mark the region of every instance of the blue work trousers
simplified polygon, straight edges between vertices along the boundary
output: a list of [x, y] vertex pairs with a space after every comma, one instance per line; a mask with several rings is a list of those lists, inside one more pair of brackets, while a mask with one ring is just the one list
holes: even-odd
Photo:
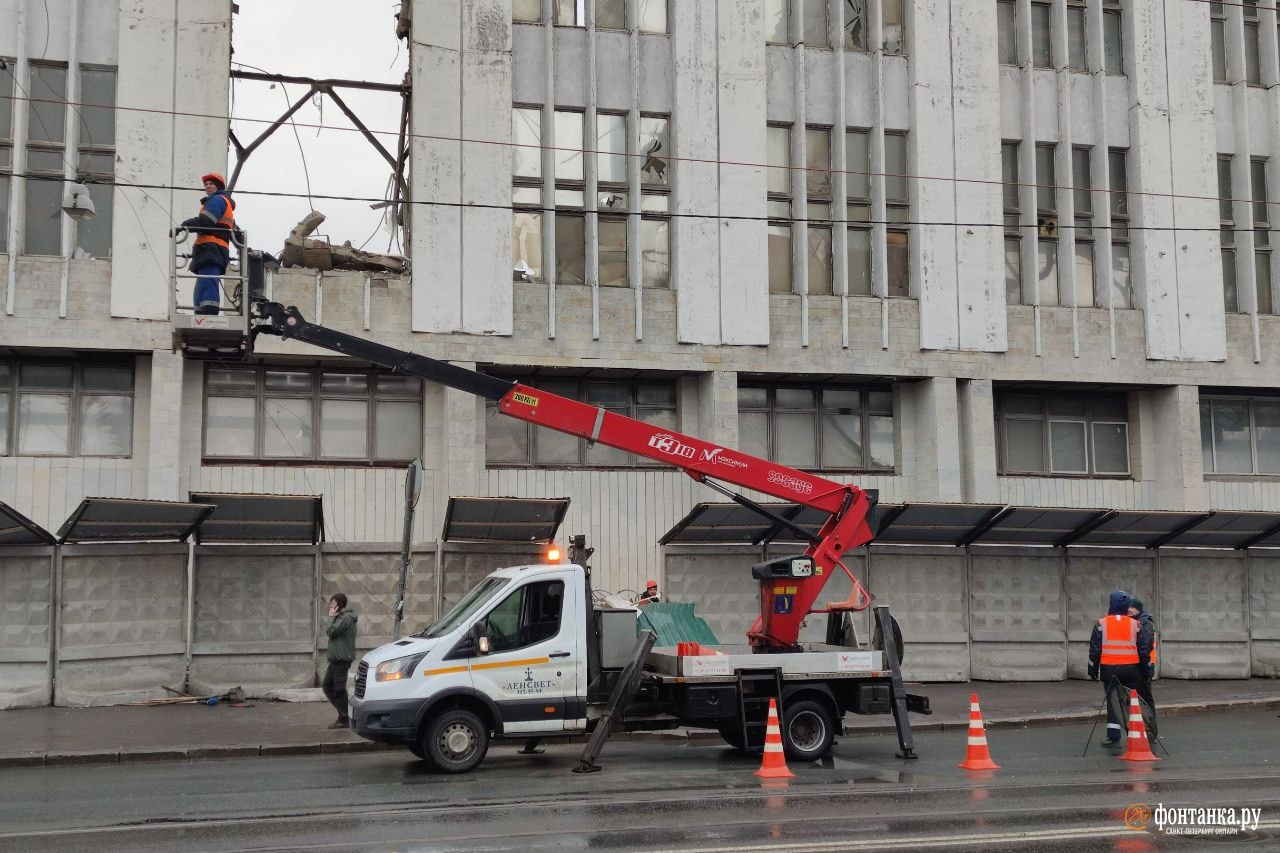
[[193, 271], [198, 275], [194, 290], [195, 315], [218, 315], [220, 310], [220, 278], [225, 272], [225, 268], [218, 264], [212, 263], [204, 263]]

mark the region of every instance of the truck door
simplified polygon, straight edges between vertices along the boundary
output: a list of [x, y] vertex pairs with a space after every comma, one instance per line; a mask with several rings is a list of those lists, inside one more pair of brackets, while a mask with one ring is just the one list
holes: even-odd
[[491, 697], [500, 708], [505, 733], [537, 733], [561, 731], [585, 714], [579, 696], [579, 671], [585, 667], [577, 638], [581, 632], [578, 618], [577, 585], [564, 578], [543, 577], [515, 588], [485, 616], [485, 635], [489, 638], [490, 654], [470, 661], [474, 688]]

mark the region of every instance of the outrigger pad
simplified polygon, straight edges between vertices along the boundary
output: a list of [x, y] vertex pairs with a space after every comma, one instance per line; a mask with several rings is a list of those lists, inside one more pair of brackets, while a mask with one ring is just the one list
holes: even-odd
[[932, 712], [930, 706], [929, 697], [918, 695], [908, 693], [906, 696], [906, 702], [908, 711], [925, 715], [931, 715]]

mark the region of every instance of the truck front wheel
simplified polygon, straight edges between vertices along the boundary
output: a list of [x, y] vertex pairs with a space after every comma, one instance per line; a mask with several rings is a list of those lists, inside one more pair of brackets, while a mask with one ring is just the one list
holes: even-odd
[[442, 711], [431, 718], [423, 728], [421, 746], [425, 759], [443, 771], [449, 773], [462, 773], [473, 769], [486, 755], [489, 743], [489, 733], [486, 725], [476, 714], [466, 709], [456, 708]]
[[826, 755], [834, 739], [834, 724], [830, 711], [821, 703], [811, 700], [800, 700], [785, 709], [782, 735], [786, 757], [790, 760], [805, 761], [815, 761]]

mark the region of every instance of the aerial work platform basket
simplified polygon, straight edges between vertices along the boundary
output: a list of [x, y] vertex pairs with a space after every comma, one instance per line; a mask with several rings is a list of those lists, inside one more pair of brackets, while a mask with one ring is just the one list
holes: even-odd
[[248, 354], [250, 304], [253, 298], [268, 295], [268, 275], [276, 265], [275, 257], [249, 248], [247, 237], [241, 232], [239, 241], [232, 240], [232, 261], [219, 283], [220, 305], [218, 314], [197, 314], [193, 293], [198, 275], [190, 269], [191, 245], [187, 242], [192, 232], [179, 228], [171, 241], [171, 260], [169, 312], [173, 335], [173, 349], [188, 358], [207, 360], [240, 359]]

